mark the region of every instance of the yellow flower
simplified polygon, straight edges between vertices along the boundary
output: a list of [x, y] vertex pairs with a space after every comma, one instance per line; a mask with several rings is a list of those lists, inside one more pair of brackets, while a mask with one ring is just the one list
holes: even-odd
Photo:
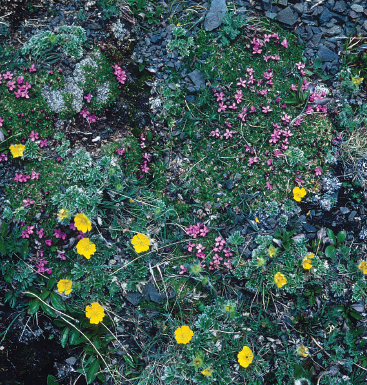
[[71, 293], [72, 289], [72, 280], [62, 279], [58, 282], [57, 286], [58, 290], [61, 293], [65, 293], [63, 294], [68, 295]]
[[67, 217], [69, 213], [69, 210], [63, 209], [62, 209], [58, 212], [57, 216], [60, 221], [61, 221]]
[[276, 256], [276, 250], [274, 246], [270, 246], [267, 250], [269, 254], [269, 255], [272, 259], [275, 254]]
[[138, 253], [146, 251], [149, 249], [150, 242], [149, 238], [146, 235], [139, 233], [132, 238], [131, 242], [136, 252]]
[[130, 203], [133, 203], [134, 201], [131, 197], [129, 200]]
[[201, 373], [202, 374], [205, 376], [211, 376], [213, 371], [209, 368], [204, 369]]
[[183, 326], [175, 330], [175, 338], [178, 344], [187, 344], [191, 339], [193, 335], [193, 331], [188, 327], [190, 326], [183, 325]]
[[309, 353], [308, 348], [303, 345], [302, 345], [297, 349], [297, 353], [302, 356], [305, 357], [307, 357]]
[[181, 23], [179, 21], [176, 26], [181, 26]]
[[358, 270], [359, 268], [363, 273], [364, 274], [366, 275], [367, 273], [367, 263], [366, 261], [362, 261], [358, 266]]
[[302, 198], [307, 194], [305, 189], [303, 188], [300, 189], [298, 186], [293, 189], [293, 191], [294, 197], [292, 198], [297, 201], [301, 201]]
[[246, 368], [252, 363], [253, 359], [253, 353], [251, 349], [247, 346], [244, 346], [242, 350], [238, 354], [238, 361], [241, 366], [245, 368]]
[[364, 79], [365, 78], [355, 77], [354, 77], [352, 81], [353, 84], [357, 84], [361, 83]]
[[14, 144], [16, 145], [11, 145], [9, 148], [14, 158], [23, 156], [23, 153], [25, 149], [25, 145], [21, 144]]
[[80, 213], [75, 216], [74, 221], [75, 227], [79, 230], [85, 233], [91, 230], [91, 223], [87, 216], [85, 214], [81, 213]]
[[256, 217], [255, 218], [255, 222], [260, 223], [259, 219]]
[[284, 286], [287, 282], [287, 281], [284, 275], [279, 272], [277, 272], [274, 277], [274, 281], [277, 285], [278, 288], [280, 288]]
[[311, 259], [314, 258], [314, 254], [310, 253], [312, 254], [309, 254], [303, 258], [302, 265], [304, 269], [308, 270], [312, 268], [312, 263]]
[[92, 305], [91, 306], [87, 305], [85, 311], [86, 309], [86, 317], [89, 318], [90, 318], [90, 323], [93, 324], [97, 324], [103, 320], [105, 313], [104, 315], [104, 310], [102, 306], [95, 302], [90, 304]]
[[95, 253], [96, 249], [95, 244], [91, 243], [89, 240], [89, 238], [83, 238], [85, 239], [81, 239], [76, 246], [78, 254], [82, 255], [88, 259]]

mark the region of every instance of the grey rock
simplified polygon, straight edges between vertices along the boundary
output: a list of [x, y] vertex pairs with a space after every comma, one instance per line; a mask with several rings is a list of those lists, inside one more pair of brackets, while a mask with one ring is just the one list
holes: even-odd
[[302, 27], [301, 26], [297, 26], [296, 31], [295, 29], [296, 34], [301, 35], [305, 34], [305, 29]]
[[77, 358], [73, 357], [70, 357], [66, 359], [65, 362], [70, 365], [72, 366], [73, 365], [77, 362]]
[[197, 90], [204, 89], [205, 87], [205, 79], [202, 73], [197, 69], [194, 70], [194, 71], [188, 74], [189, 77], [192, 82]]
[[322, 37], [322, 33], [317, 33], [319, 34], [315, 34], [312, 38], [311, 41], [314, 46], [317, 47], [319, 44]]
[[150, 300], [153, 302], [158, 303], [162, 300], [166, 298], [166, 296], [164, 293], [160, 293], [156, 290], [155, 286], [150, 283], [149, 283], [145, 285], [143, 289], [143, 293], [145, 297], [145, 299]]
[[162, 37], [159, 35], [153, 34], [151, 38], [151, 42], [154, 44], [157, 44], [161, 42], [162, 41]]
[[304, 11], [304, 5], [302, 3], [298, 3], [293, 5], [293, 9], [299, 14], [302, 14]]
[[355, 19], [359, 17], [359, 14], [352, 10], [351, 10], [349, 14], [349, 16], [353, 19]]
[[336, 12], [342, 13], [344, 12], [346, 8], [346, 4], [345, 1], [341, 0], [340, 0], [336, 2], [334, 8], [332, 9]]
[[350, 213], [350, 209], [346, 207], [341, 207], [339, 208], [341, 213], [341, 214], [345, 215], [349, 213]]
[[220, 26], [225, 15], [228, 11], [227, 5], [225, 0], [214, 0], [211, 3], [209, 11], [206, 16], [204, 22], [204, 27], [206, 31], [211, 31], [219, 27]]
[[313, 226], [307, 223], [306, 222], [303, 226], [306, 231], [310, 233], [316, 233], [317, 229]]
[[233, 187], [233, 181], [229, 179], [230, 180], [226, 180], [225, 184], [227, 188], [227, 189], [231, 190]]
[[364, 11], [364, 7], [361, 5], [357, 4], [353, 4], [352, 6], [351, 4], [351, 9], [354, 11], [358, 13], [362, 13]]
[[326, 31], [326, 35], [329, 36], [334, 36], [338, 35], [342, 33], [342, 27], [338, 25], [334, 25], [334, 26], [330, 28], [327, 30]]
[[240, 173], [236, 173], [233, 178], [234, 182], [236, 182], [242, 179], [242, 175]]
[[277, 18], [278, 21], [290, 26], [293, 26], [296, 22], [298, 18], [298, 16], [288, 5], [288, 7], [284, 9], [278, 13]]
[[328, 9], [328, 8], [325, 7], [320, 16], [319, 19], [320, 24], [323, 24], [328, 22], [332, 19], [333, 15]]
[[317, 56], [324, 62], [331, 61], [339, 59], [339, 56], [335, 53], [329, 49], [323, 46], [321, 46], [317, 53]]
[[348, 218], [348, 221], [353, 221], [355, 216], [356, 216], [357, 212], [358, 211], [353, 210], [350, 214]]
[[287, 6], [288, 4], [288, 0], [278, 0], [277, 3], [277, 5]]
[[275, 19], [276, 18], [278, 14], [276, 12], [266, 11], [265, 14], [265, 16], [271, 19]]
[[135, 306], [139, 305], [142, 301], [143, 300], [143, 296], [140, 293], [136, 292], [127, 292], [124, 296], [126, 300], [130, 301], [129, 302]]
[[189, 102], [194, 102], [195, 98], [195, 96], [193, 95], [187, 95], [186, 97], [185, 95], [185, 100]]

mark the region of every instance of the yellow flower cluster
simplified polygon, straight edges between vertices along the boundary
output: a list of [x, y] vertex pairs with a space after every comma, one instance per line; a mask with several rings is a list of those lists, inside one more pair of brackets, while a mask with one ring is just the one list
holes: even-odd
[[89, 219], [86, 215], [82, 213], [79, 213], [75, 216], [74, 221], [75, 227], [80, 231], [86, 233], [86, 232], [91, 230], [91, 223]]
[[367, 275], [367, 263], [366, 261], [362, 261], [358, 266], [358, 269], [362, 271], [363, 273], [363, 274]]
[[91, 303], [91, 306], [86, 306], [86, 317], [89, 318], [90, 318], [90, 323], [93, 324], [98, 324], [98, 323], [103, 321], [104, 316], [104, 314], [105, 316], [103, 307], [96, 302]]
[[189, 326], [183, 325], [183, 326], [175, 330], [175, 338], [178, 344], [188, 344], [193, 336], [193, 331], [191, 330]]
[[277, 272], [274, 277], [274, 281], [276, 284], [278, 288], [280, 288], [287, 284], [287, 280], [283, 274], [279, 272]]
[[58, 282], [57, 286], [58, 290], [61, 293], [65, 293], [63, 294], [68, 295], [71, 293], [72, 289], [72, 281], [67, 279], [62, 279]]
[[312, 268], [312, 263], [311, 259], [314, 258], [314, 254], [312, 253], [309, 254], [303, 258], [302, 265], [304, 269], [308, 270]]
[[16, 145], [11, 145], [9, 148], [14, 158], [18, 157], [22, 157], [25, 149], [25, 145], [21, 144], [14, 144]]
[[299, 188], [298, 186], [293, 189], [293, 191], [294, 197], [292, 198], [297, 201], [301, 201], [301, 200], [307, 193], [305, 189], [303, 188]]
[[150, 242], [149, 238], [146, 235], [139, 233], [132, 238], [131, 242], [136, 252], [139, 253], [146, 251], [149, 249]]
[[243, 346], [243, 350], [238, 353], [238, 361], [241, 366], [245, 368], [246, 368], [252, 363], [253, 359], [253, 353], [251, 349], [247, 346]]
[[92, 255], [96, 252], [96, 248], [94, 243], [90, 242], [89, 238], [84, 238], [80, 240], [76, 246], [77, 249], [77, 253], [84, 256], [85, 258], [90, 259], [91, 255]]

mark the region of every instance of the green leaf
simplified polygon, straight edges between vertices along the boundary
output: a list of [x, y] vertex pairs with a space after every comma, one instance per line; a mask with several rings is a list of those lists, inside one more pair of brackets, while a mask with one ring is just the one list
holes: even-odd
[[325, 249], [325, 253], [326, 257], [330, 258], [334, 258], [336, 254], [336, 250], [334, 246], [330, 245]]
[[30, 315], [32, 315], [36, 313], [39, 309], [40, 304], [41, 304], [39, 300], [37, 299], [33, 299], [29, 304], [28, 311]]
[[50, 278], [47, 282], [47, 288], [51, 290], [55, 284], [56, 283], [56, 279], [54, 278]]
[[334, 234], [332, 230], [330, 229], [326, 229], [328, 237], [332, 240], [334, 247], [336, 244], [336, 239]]
[[337, 243], [340, 244], [346, 239], [346, 232], [344, 231], [340, 231], [337, 236]]
[[59, 383], [55, 377], [51, 375], [48, 375], [47, 380], [47, 385], [59, 385]]
[[356, 319], [356, 320], [360, 320], [362, 319], [362, 315], [358, 312], [352, 309], [349, 312], [350, 316]]
[[6, 249], [3, 237], [0, 237], [0, 254], [5, 255], [6, 253]]
[[60, 341], [62, 347], [65, 348], [69, 335], [70, 329], [69, 327], [65, 327], [61, 334]]
[[46, 290], [40, 294], [40, 298], [45, 301], [46, 299], [49, 295], [50, 294], [50, 290]]
[[88, 384], [89, 384], [95, 380], [100, 364], [99, 359], [95, 359], [90, 366], [86, 374], [86, 379]]
[[56, 317], [56, 315], [54, 311], [48, 306], [42, 303], [40, 304], [42, 305], [40, 305], [43, 311], [48, 315], [52, 317]]
[[128, 355], [124, 354], [123, 353], [123, 358], [124, 358], [126, 363], [130, 366], [134, 368], [135, 368], [136, 365], [135, 364], [133, 361]]
[[79, 338], [79, 334], [80, 335], [78, 330], [74, 329], [72, 329], [69, 336], [69, 341], [70, 345], [75, 345]]
[[4, 237], [7, 235], [8, 228], [9, 224], [6, 222], [2, 222], [1, 229], [1, 236]]
[[51, 292], [50, 295], [51, 303], [54, 308], [61, 311], [65, 311], [66, 309], [65, 305], [63, 301], [60, 296], [56, 294], [53, 292]]

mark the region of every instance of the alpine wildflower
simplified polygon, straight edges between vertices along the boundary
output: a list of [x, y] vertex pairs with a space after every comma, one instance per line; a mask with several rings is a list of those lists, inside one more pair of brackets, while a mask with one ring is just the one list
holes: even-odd
[[178, 344], [186, 344], [190, 341], [193, 336], [193, 332], [188, 325], [184, 325], [183, 326], [175, 330], [175, 338]]
[[209, 368], [206, 368], [200, 373], [207, 377], [211, 376], [213, 371]]
[[294, 188], [293, 191], [294, 196], [293, 199], [299, 202], [300, 202], [303, 197], [307, 194], [306, 190], [303, 188], [299, 188], [298, 186]]
[[362, 261], [358, 266], [358, 269], [362, 271], [363, 273], [363, 274], [367, 275], [367, 263], [366, 261]]
[[94, 303], [91, 303], [91, 306], [87, 305], [85, 311], [86, 309], [86, 317], [90, 319], [90, 323], [93, 324], [98, 324], [98, 323], [103, 321], [104, 316], [104, 314], [105, 316], [103, 307], [96, 302], [92, 302]]
[[18, 157], [22, 157], [25, 149], [25, 145], [21, 144], [14, 144], [16, 145], [11, 145], [9, 148], [14, 158]]
[[90, 259], [91, 255], [92, 255], [95, 253], [96, 249], [95, 244], [91, 243], [89, 240], [89, 238], [84, 238], [80, 240], [76, 246], [78, 254], [83, 255], [85, 258]]
[[302, 345], [297, 349], [297, 353], [303, 357], [307, 357], [309, 353], [308, 348], [303, 345]]
[[244, 346], [242, 350], [238, 354], [238, 361], [241, 366], [245, 368], [246, 368], [252, 363], [253, 359], [253, 353], [251, 349], [247, 346]]
[[139, 253], [146, 251], [149, 249], [150, 242], [149, 238], [146, 235], [139, 233], [132, 238], [131, 242], [136, 252]]
[[286, 285], [287, 281], [285, 277], [282, 273], [278, 272], [277, 272], [274, 277], [274, 281], [276, 284], [279, 289], [285, 285]]
[[85, 233], [91, 230], [91, 223], [87, 216], [86, 215], [82, 213], [78, 213], [75, 217], [74, 219], [75, 227], [79, 230]]
[[312, 254], [309, 254], [303, 258], [302, 265], [305, 270], [308, 270], [312, 268], [312, 263], [311, 259], [314, 258], [314, 254], [310, 253]]
[[69, 295], [73, 289], [72, 288], [72, 281], [67, 279], [62, 279], [58, 282], [57, 286], [58, 290], [60, 293], [64, 293], [65, 295]]
[[61, 209], [57, 214], [57, 216], [59, 220], [60, 221], [61, 221], [66, 218], [67, 218], [68, 214], [69, 214], [69, 210], [63, 209]]

